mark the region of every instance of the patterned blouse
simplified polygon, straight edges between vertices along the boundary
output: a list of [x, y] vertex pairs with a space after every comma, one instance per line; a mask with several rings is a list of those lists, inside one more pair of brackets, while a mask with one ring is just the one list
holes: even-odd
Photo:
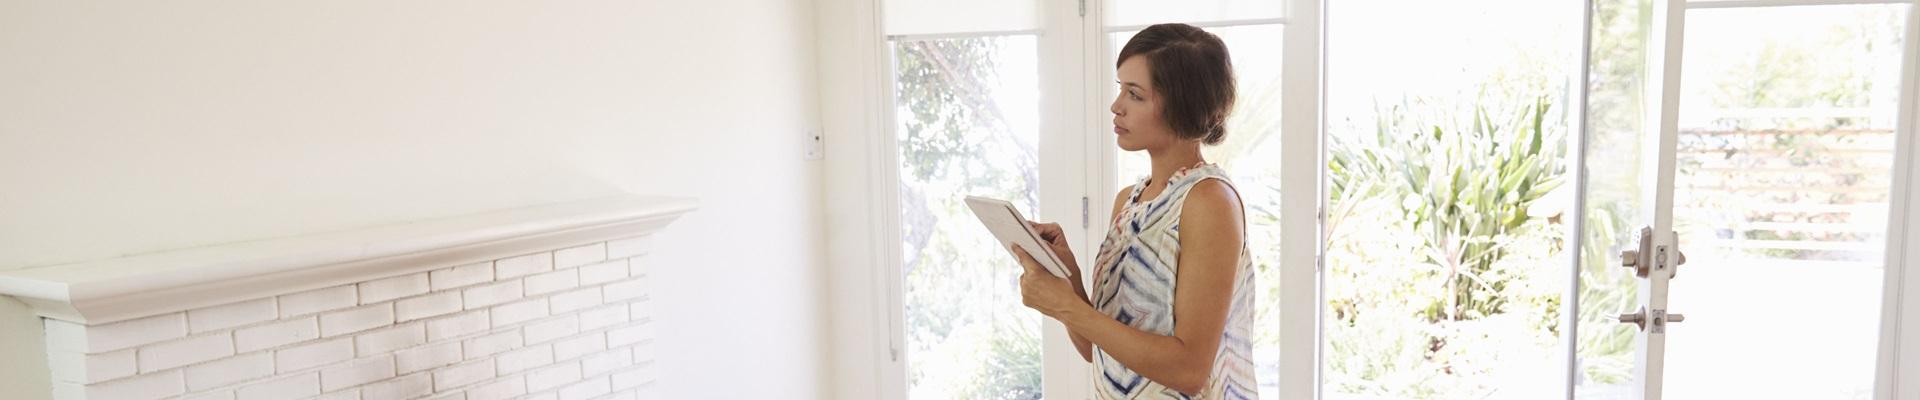
[[[1158, 198], [1142, 203], [1140, 198], [1146, 179], [1136, 184], [1100, 247], [1093, 274], [1092, 300], [1096, 309], [1122, 323], [1152, 334], [1172, 335], [1175, 329], [1174, 308], [1180, 241], [1179, 227], [1183, 205], [1189, 191], [1196, 183], [1208, 179], [1218, 179], [1231, 185], [1226, 173], [1216, 165], [1206, 164], [1175, 172]], [[1093, 352], [1094, 392], [1099, 399], [1250, 399], [1258, 397], [1251, 352], [1254, 274], [1249, 253], [1243, 245], [1238, 261], [1230, 308], [1219, 350], [1212, 365], [1211, 381], [1196, 396], [1189, 396], [1147, 379], [1123, 365], [1096, 346]]]

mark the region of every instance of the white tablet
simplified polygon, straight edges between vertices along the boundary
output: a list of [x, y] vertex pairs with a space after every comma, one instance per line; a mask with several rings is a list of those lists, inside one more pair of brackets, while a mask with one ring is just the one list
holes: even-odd
[[1018, 245], [1037, 260], [1052, 274], [1062, 278], [1068, 278], [1068, 272], [1059, 258], [1032, 228], [1010, 202], [998, 199], [976, 196], [968, 196], [965, 202], [987, 228], [998, 240], [1003, 250], [1013, 245]]

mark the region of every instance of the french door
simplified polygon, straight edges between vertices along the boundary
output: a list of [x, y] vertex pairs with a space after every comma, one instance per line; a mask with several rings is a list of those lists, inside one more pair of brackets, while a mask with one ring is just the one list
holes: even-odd
[[[1317, 16], [1294, 21], [1295, 13], [1317, 11], [1317, 2], [1302, 0], [1097, 0], [1075, 1], [999, 0], [978, 2], [878, 0], [889, 93], [888, 133], [875, 155], [886, 167], [876, 191], [881, 204], [891, 204], [887, 265], [881, 290], [891, 305], [884, 326], [889, 339], [886, 363], [901, 372], [882, 386], [886, 398], [1084, 398], [1094, 381], [1060, 325], [1019, 305], [1017, 271], [959, 203], [961, 195], [977, 194], [1009, 199], [1035, 220], [1061, 223], [1083, 265], [1089, 265], [1107, 227], [1113, 193], [1145, 174], [1144, 158], [1116, 154], [1108, 107], [1116, 94], [1113, 73], [1118, 48], [1134, 33], [1156, 23], [1179, 22], [1201, 26], [1221, 36], [1230, 47], [1242, 93], [1226, 144], [1208, 151], [1212, 160], [1231, 166], [1250, 210], [1250, 244], [1260, 271], [1255, 347], [1262, 394], [1268, 398], [1312, 396], [1313, 268], [1311, 213], [1281, 214], [1282, 209], [1310, 210], [1317, 188], [1311, 184], [1283, 187], [1281, 171], [1308, 172], [1301, 181], [1310, 183], [1315, 161]], [[1299, 248], [1282, 252], [1281, 235], [1292, 233]], [[1281, 274], [1293, 274], [1294, 289], [1280, 290]], [[1298, 150], [1285, 159], [1292, 167], [1282, 167], [1282, 148]], [[1283, 340], [1295, 350], [1282, 355]], [[1283, 314], [1296, 321], [1284, 329]]]
[[1865, 398], [1892, 393], [1889, 359], [1901, 333], [1887, 328], [1899, 290], [1906, 184], [1913, 118], [1914, 9], [1910, 1], [1789, 0], [1723, 1], [1646, 0], [1433, 2], [1382, 0], [1327, 2], [1324, 136], [1323, 259], [1318, 369], [1320, 398]]
[[1209, 160], [1228, 166], [1248, 207], [1249, 241], [1258, 270], [1255, 354], [1263, 399], [1484, 398], [1867, 398], [1890, 391], [1890, 328], [1905, 230], [1915, 94], [1914, 5], [1908, 0], [1482, 0], [1470, 3], [1411, 0], [995, 0], [991, 1], [867, 0], [875, 4], [885, 132], [868, 150], [877, 232], [880, 351], [879, 398], [1084, 398], [1094, 381], [1060, 326], [1019, 305], [1016, 270], [957, 201], [968, 193], [1008, 198], [1037, 220], [1061, 222], [1086, 266], [1108, 225], [1112, 195], [1147, 172], [1143, 156], [1118, 152], [1109, 133], [1114, 57], [1131, 34], [1155, 22], [1200, 25], [1227, 41], [1241, 89], [1226, 145], [1207, 149]]
[[[1586, 252], [1578, 277], [1574, 394], [1580, 398], [1790, 398], [1873, 399], [1883, 336], [1882, 319], [1890, 272], [1899, 268], [1899, 252], [1887, 251], [1904, 227], [1889, 213], [1907, 187], [1895, 179], [1909, 153], [1899, 149], [1912, 138], [1914, 6], [1907, 1], [1716, 1], [1654, 0], [1645, 10], [1644, 41], [1605, 48], [1591, 45], [1614, 33], [1595, 29], [1587, 47], [1593, 69], [1620, 69], [1635, 46], [1644, 46], [1644, 86], [1588, 79], [1588, 99], [1631, 97], [1637, 86], [1644, 101], [1639, 121], [1595, 117], [1598, 113], [1631, 114], [1627, 102], [1589, 103], [1581, 191], [1585, 223], [1579, 237]], [[1598, 7], [1634, 7], [1634, 3], [1600, 1]]]

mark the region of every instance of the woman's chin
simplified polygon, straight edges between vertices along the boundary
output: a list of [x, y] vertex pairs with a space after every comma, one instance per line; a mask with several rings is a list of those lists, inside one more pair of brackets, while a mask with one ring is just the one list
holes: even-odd
[[1122, 151], [1139, 151], [1144, 149], [1144, 147], [1130, 141], [1123, 137], [1116, 137], [1116, 144]]

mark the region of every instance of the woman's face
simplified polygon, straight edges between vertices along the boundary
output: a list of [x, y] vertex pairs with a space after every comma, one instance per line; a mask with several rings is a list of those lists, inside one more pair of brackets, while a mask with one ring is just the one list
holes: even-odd
[[1113, 120], [1117, 144], [1122, 150], [1135, 151], [1165, 147], [1178, 140], [1171, 128], [1162, 117], [1162, 103], [1159, 94], [1153, 91], [1150, 60], [1144, 57], [1135, 56], [1123, 61], [1116, 72], [1121, 90], [1109, 110], [1114, 114]]

